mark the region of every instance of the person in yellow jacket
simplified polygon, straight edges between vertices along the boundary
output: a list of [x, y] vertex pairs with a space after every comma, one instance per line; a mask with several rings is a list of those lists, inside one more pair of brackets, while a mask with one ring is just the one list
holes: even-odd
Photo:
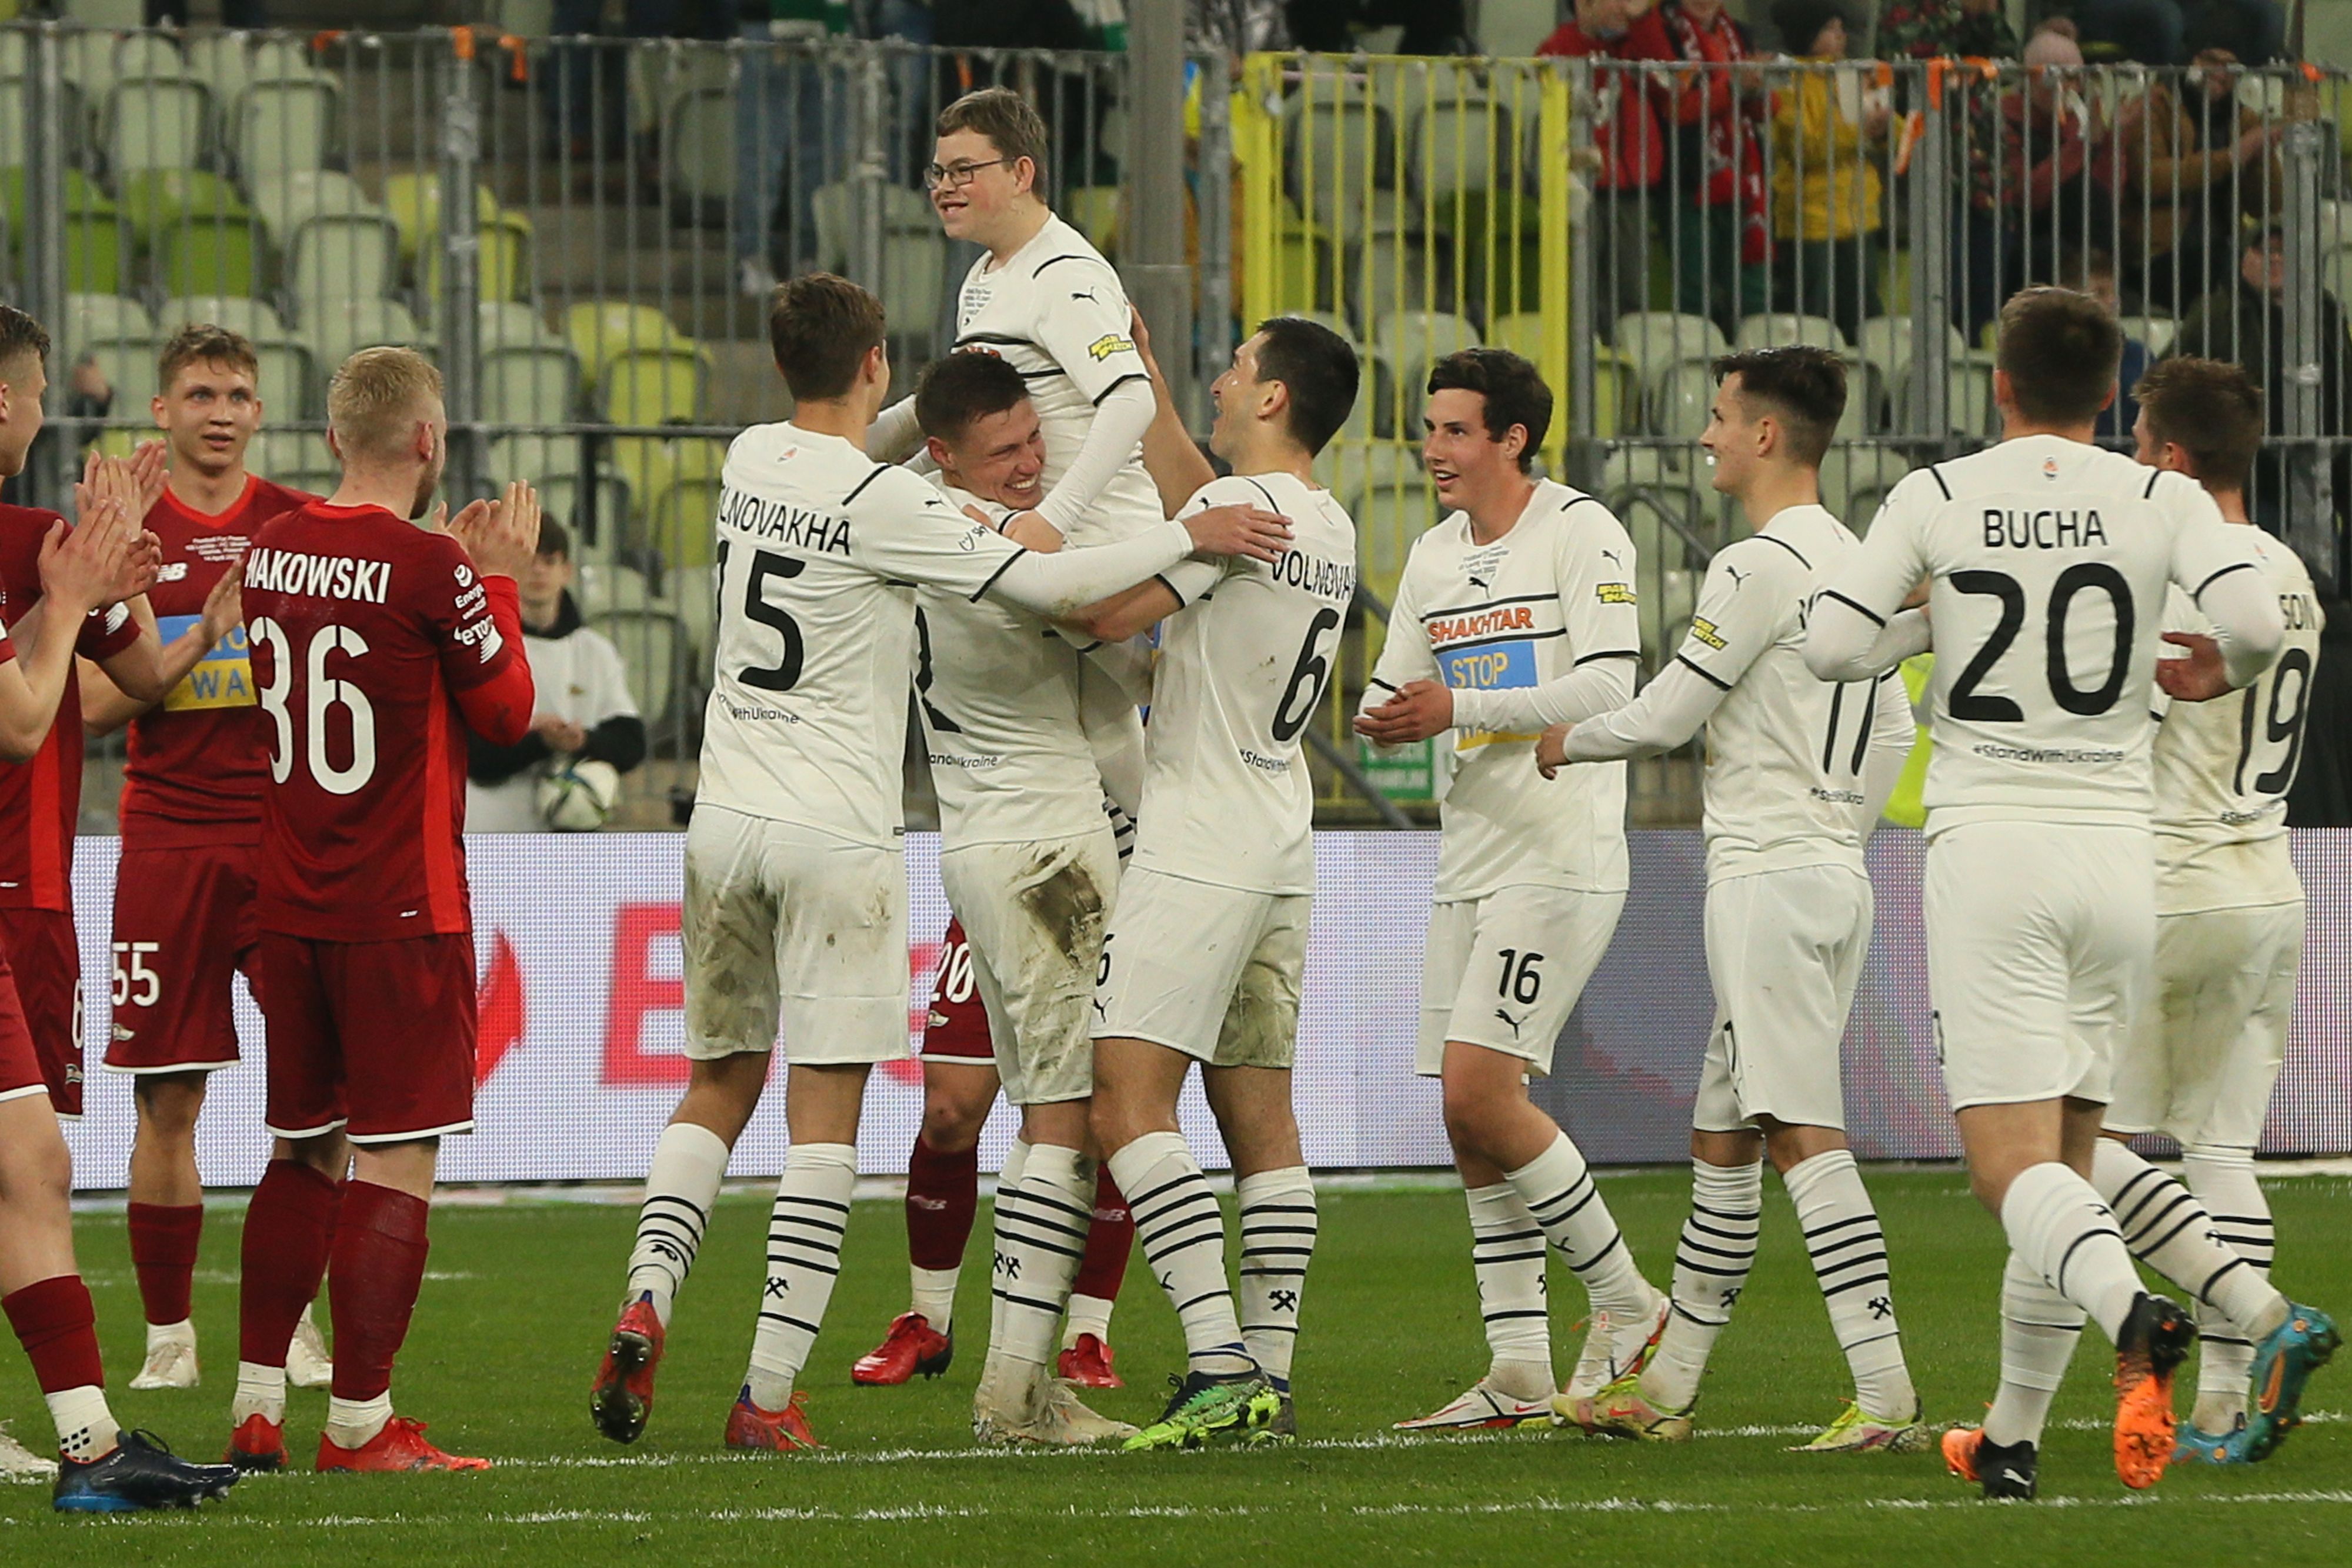
[[[1780, 307], [1834, 319], [1850, 342], [1858, 337], [1861, 321], [1880, 311], [1877, 266], [1866, 238], [1884, 225], [1884, 183], [1874, 158], [1884, 157], [1892, 104], [1867, 68], [1796, 69], [1776, 83], [1772, 121], [1774, 235], [1791, 252], [1780, 278]], [[1844, 61], [1847, 48], [1846, 17], [1835, 0], [1780, 0], [1771, 12], [1786, 45], [1808, 68]]]

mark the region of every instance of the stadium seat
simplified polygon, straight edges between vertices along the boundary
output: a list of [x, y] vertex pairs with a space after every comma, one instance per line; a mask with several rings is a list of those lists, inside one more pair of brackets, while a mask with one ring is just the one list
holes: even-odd
[[[478, 297], [488, 300], [520, 300], [531, 292], [531, 250], [534, 231], [528, 217], [520, 212], [503, 208], [478, 223], [477, 273]], [[418, 258], [418, 284], [427, 297], [437, 300], [442, 291], [441, 271], [445, 258], [443, 247], [436, 243], [425, 244]]]
[[1115, 256], [1119, 237], [1123, 196], [1119, 186], [1086, 186], [1070, 189], [1063, 197], [1063, 216], [1108, 257]]
[[1512, 148], [1513, 124], [1506, 108], [1478, 100], [1456, 101], [1449, 100], [1431, 104], [1413, 115], [1410, 164], [1417, 193], [1430, 199], [1441, 222], [1446, 217], [1457, 194], [1483, 205], [1496, 191], [1498, 176], [1507, 184], [1517, 167]]
[[633, 531], [632, 495], [626, 479], [605, 458], [600, 460], [595, 484], [596, 526], [593, 539], [586, 525], [585, 488], [582, 481], [583, 440], [575, 435], [516, 434], [495, 438], [489, 443], [487, 477], [499, 485], [515, 479], [529, 480], [540, 490], [545, 513], [570, 527], [584, 547], [629, 537]]
[[1340, 241], [1399, 226], [1403, 215], [1398, 200], [1396, 137], [1392, 120], [1385, 110], [1327, 80], [1316, 83], [1319, 91], [1311, 104], [1302, 93], [1286, 108], [1283, 135], [1288, 187], [1310, 223]]
[[160, 336], [154, 321], [138, 300], [111, 293], [71, 293], [67, 296], [58, 363], [69, 365], [88, 354], [121, 396], [133, 404], [152, 391]]
[[228, 139], [249, 192], [257, 181], [291, 171], [322, 168], [340, 150], [341, 85], [322, 72], [252, 80], [236, 103]]
[[735, 94], [723, 87], [691, 91], [672, 100], [665, 114], [662, 144], [672, 216], [682, 224], [715, 226], [727, 222], [736, 194], [738, 110]]
[[[1612, 438], [1627, 432], [1627, 413], [1639, 413], [1640, 383], [1633, 363], [1622, 352], [1604, 344], [1579, 345], [1593, 359], [1596, 408], [1595, 431], [1600, 438]], [[1540, 312], [1528, 311], [1496, 317], [1486, 335], [1491, 345], [1509, 350], [1542, 367], [1547, 342], [1546, 319]], [[1557, 388], [1565, 409], [1570, 389]]]
[[1745, 317], [1738, 322], [1733, 342], [1739, 351], [1799, 344], [1806, 344], [1829, 348], [1849, 357], [1855, 352], [1835, 322], [1822, 316], [1781, 312], [1766, 312]]
[[[69, 167], [64, 171], [67, 286], [69, 290], [94, 293], [117, 293], [125, 286], [124, 243], [126, 233], [115, 204], [81, 171]], [[0, 167], [0, 212], [5, 212], [9, 248], [20, 255], [27, 230], [26, 171], [21, 167]], [[5, 99], [0, 99], [0, 112], [5, 112]]]
[[666, 563], [687, 567], [706, 568], [711, 563], [715, 542], [715, 522], [722, 488], [716, 477], [677, 478], [656, 497], [646, 511], [645, 537]]
[[[527, 307], [512, 300], [484, 303], [479, 335], [478, 410], [482, 418], [491, 422], [531, 425], [568, 423], [579, 416], [581, 370], [572, 349], [562, 337], [541, 326]], [[530, 330], [509, 318], [493, 318], [493, 306], [505, 306], [522, 311]]]
[[210, 159], [210, 92], [193, 77], [149, 77], [119, 79], [106, 99], [101, 141], [109, 167], [116, 180], [141, 170], [203, 167]]
[[[1994, 432], [1995, 413], [1989, 356], [1978, 355], [1964, 363], [1956, 363], [1948, 373], [1946, 429], [1966, 436], [1986, 436]], [[1896, 381], [1893, 399], [1895, 428], [1906, 433], [1938, 434], [1926, 429], [1911, 381], [1907, 376]]]
[[[919, 193], [896, 186], [877, 186], [882, 205], [883, 277], [880, 297], [895, 339], [919, 341], [929, 357], [945, 302], [949, 260], [948, 245], [927, 199]], [[819, 188], [811, 198], [821, 268], [845, 273], [849, 269], [856, 216], [856, 193], [848, 182], [840, 182]]]
[[1412, 237], [1390, 229], [1376, 229], [1344, 250], [1343, 300], [1355, 319], [1364, 323], [1366, 335], [1378, 318], [1402, 310], [1420, 310], [1450, 297], [1450, 275], [1443, 255]]
[[[0, 70], [0, 168], [20, 174], [32, 155], [25, 132], [30, 122], [29, 86], [21, 77]], [[61, 85], [66, 105], [62, 117], [67, 132], [64, 153], [69, 173], [79, 173], [93, 132], [79, 89], [69, 80]], [[0, 34], [0, 38], [18, 38], [16, 34]]]
[[1857, 532], [1865, 530], [1878, 501], [1911, 468], [1910, 459], [1897, 451], [1864, 446], [1835, 445], [1824, 455], [1819, 474], [1822, 506]]
[[1707, 363], [1694, 360], [1678, 363], [1664, 369], [1653, 382], [1647, 397], [1648, 428], [1654, 435], [1695, 442], [1706, 426], [1716, 387], [1713, 374]]
[[391, 300], [355, 298], [310, 302], [306, 309], [299, 336], [309, 348], [322, 382], [329, 379], [349, 356], [362, 348], [383, 345], [414, 347], [432, 356], [437, 346], [433, 334], [421, 326], [405, 307]]
[[1365, 496], [1376, 491], [1427, 486], [1418, 447], [1406, 443], [1336, 441], [1327, 447], [1317, 466], [1318, 476], [1328, 476], [1327, 487], [1352, 516]]
[[390, 216], [349, 174], [329, 170], [293, 170], [249, 182], [253, 201], [281, 255], [281, 281], [297, 300], [384, 297], [396, 286], [398, 233]]
[[1360, 368], [1359, 393], [1341, 434], [1359, 441], [1394, 438], [1401, 424], [1410, 418], [1412, 427], [1418, 426], [1419, 399], [1409, 413], [1399, 406], [1400, 393], [1395, 372], [1385, 359], [1359, 344]]
[[717, 609], [712, 567], [674, 564], [667, 571], [665, 600], [680, 620], [690, 644], [692, 667], [699, 670], [709, 666], [715, 645]]
[[[2120, 322], [2127, 338], [2137, 339], [2147, 348], [2152, 360], [2163, 358], [2171, 349], [2178, 336], [2179, 323], [2172, 318], [2153, 316], [2123, 317]], [[2331, 257], [2329, 268], [2323, 275], [2326, 286], [2341, 300], [2345, 298], [2345, 281], [2352, 276], [2352, 261], [2346, 261], [2346, 253], [2339, 250]]]
[[608, 300], [572, 304], [564, 313], [563, 331], [579, 359], [584, 377], [593, 384], [600, 384], [605, 366], [620, 353], [636, 349], [656, 350], [691, 349], [692, 343], [656, 306], [632, 301]]
[[1704, 316], [1661, 311], [1632, 312], [1619, 318], [1609, 338], [1615, 348], [1630, 361], [1646, 384], [1654, 380], [1661, 369], [1689, 361], [1706, 362], [1729, 352], [1729, 345], [1719, 327]]
[[1401, 476], [1392, 487], [1368, 490], [1350, 510], [1358, 531], [1360, 568], [1362, 581], [1383, 603], [1393, 604], [1398, 581], [1413, 541], [1440, 520], [1444, 511], [1433, 487], [1425, 479]]
[[[436, 239], [440, 226], [440, 181], [436, 173], [400, 172], [385, 176], [383, 206], [398, 229], [400, 254], [404, 263], [415, 263], [423, 247]], [[496, 219], [501, 207], [487, 184], [477, 184], [477, 224], [487, 224]]]
[[211, 88], [216, 106], [224, 115], [233, 117], [246, 90], [257, 81], [310, 78], [318, 74], [302, 45], [283, 37], [259, 37], [248, 41], [244, 35], [231, 32], [194, 36], [186, 41], [187, 71]]
[[266, 247], [257, 219], [226, 180], [201, 169], [150, 169], [123, 175], [120, 181], [121, 208], [147, 256], [149, 282], [167, 295], [254, 294], [259, 286]]
[[1430, 368], [1436, 360], [1460, 349], [1482, 345], [1477, 329], [1466, 318], [1446, 312], [1406, 310], [1381, 313], [1370, 324], [1370, 338], [1374, 350], [1395, 368], [1402, 405], [1398, 410], [1397, 434], [1408, 437], [1420, 429], [1420, 413]]
[[[255, 471], [278, 483], [320, 494], [331, 494], [340, 481], [340, 470], [324, 437], [314, 433], [277, 430], [265, 426], [257, 436], [249, 461]], [[265, 410], [271, 405], [265, 391]]]
[[614, 610], [643, 610], [652, 604], [654, 598], [645, 574], [635, 566], [598, 561], [580, 562], [575, 595], [583, 616], [591, 617]]
[[694, 421], [701, 417], [707, 406], [708, 362], [698, 349], [688, 347], [625, 349], [606, 360], [601, 380], [603, 414], [612, 424], [643, 426]]

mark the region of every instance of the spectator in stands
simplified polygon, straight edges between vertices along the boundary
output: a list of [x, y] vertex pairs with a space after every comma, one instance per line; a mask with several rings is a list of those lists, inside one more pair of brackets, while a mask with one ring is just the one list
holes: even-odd
[[1296, 47], [1289, 28], [1284, 0], [1186, 0], [1186, 39], [1190, 48], [1220, 50], [1234, 62], [1252, 53], [1286, 51]]
[[2207, 48], [2225, 49], [2239, 60], [2260, 65], [2286, 58], [2284, 11], [2272, 0], [2075, 0], [2074, 10], [2084, 41], [2126, 58], [2159, 66], [2181, 65]]
[[2064, 31], [2044, 27], [2025, 47], [2023, 78], [1965, 87], [1967, 204], [1955, 228], [1953, 300], [1957, 321], [1972, 342], [2032, 270], [2054, 270], [2061, 244], [2104, 238], [2110, 202], [2094, 199], [2088, 174], [2089, 153], [2098, 130], [2093, 110], [2077, 88], [2084, 61], [2077, 43]]
[[1673, 127], [1668, 163], [1679, 214], [1696, 214], [1675, 219], [1676, 310], [1712, 317], [1728, 336], [1740, 318], [1767, 309], [1772, 244], [1767, 226], [1763, 153], [1754, 126], [1768, 95], [1759, 75], [1736, 72], [1731, 67], [1757, 58], [1748, 31], [1720, 0], [1672, 0], [1658, 13], [1668, 58], [1696, 67], [1659, 83], [1658, 104]]
[[498, 746], [468, 733], [467, 832], [536, 831], [550, 826], [541, 809], [539, 792], [541, 782], [567, 768], [591, 763], [609, 767], [611, 786], [617, 792], [617, 777], [641, 764], [646, 751], [646, 731], [626, 683], [622, 658], [611, 640], [586, 626], [570, 588], [576, 576], [567, 531], [551, 518], [542, 521], [535, 562], [519, 585], [527, 652], [532, 668], [540, 706], [529, 735], [512, 746]]
[[2259, 112], [2236, 99], [2242, 68], [2228, 49], [2201, 50], [2181, 89], [2159, 78], [2119, 112], [2106, 161], [2112, 183], [2120, 186], [2118, 239], [2127, 267], [2140, 263], [2123, 281], [2136, 288], [2149, 312], [2173, 317], [2234, 277], [2238, 266], [2240, 214], [2264, 216], [2281, 185], [2273, 152], [2284, 126], [2264, 124]]
[[[1592, 120], [1596, 145], [1573, 153], [1591, 190], [1586, 226], [1597, 242], [1598, 302], [1604, 331], [1612, 331], [1618, 317], [1649, 309], [1650, 200], [1664, 169], [1664, 136], [1649, 92], [1641, 89], [1628, 71], [1597, 70]], [[1539, 46], [1538, 55], [1622, 61], [1656, 60], [1672, 57], [1652, 0], [1575, 0], [1573, 19], [1560, 26]]]
[[[2275, 223], [2252, 234], [2243, 245], [2239, 277], [2212, 291], [2183, 318], [2170, 354], [2209, 357], [2241, 364], [2263, 389], [2273, 437], [2285, 426], [2289, 409], [2287, 321], [2284, 306], [2288, 263], [2283, 231]], [[2347, 368], [2352, 353], [2344, 305], [2333, 293], [2319, 290], [2319, 434], [2342, 435], [2352, 431], [2352, 409], [2347, 408]], [[2271, 441], [2258, 458], [2249, 503], [2256, 521], [2273, 533], [2280, 532], [2285, 513], [2289, 452], [2282, 443]], [[2334, 485], [2339, 513], [2352, 479], [2352, 455], [2338, 448]]]
[[[1793, 245], [1793, 255], [1780, 270], [1781, 307], [1835, 320], [1849, 342], [1858, 340], [1862, 321], [1881, 312], [1877, 269], [1867, 238], [1884, 225], [1884, 189], [1874, 153], [1884, 147], [1892, 116], [1891, 101], [1857, 70], [1800, 70], [1779, 85], [1773, 114], [1775, 237]], [[1811, 65], [1844, 61], [1849, 43], [1845, 17], [1837, 0], [1780, 0], [1771, 13], [1786, 46]]]
[[[2139, 412], [2134, 391], [2153, 361], [2146, 341], [2137, 334], [2137, 322], [2126, 321], [2124, 344], [2118, 371], [2116, 397], [2096, 420], [2095, 436], [2105, 443], [2129, 444]], [[2122, 310], [2114, 259], [2108, 251], [2097, 247], [2072, 254], [2054, 281], [2082, 290], [2120, 314]]]
[[1324, 53], [1353, 53], [1364, 47], [1357, 34], [1396, 26], [1403, 29], [1391, 52], [1405, 56], [1443, 56], [1471, 52], [1465, 0], [1285, 0], [1286, 25], [1297, 48]]
[[[1894, 0], [1882, 14], [1877, 37], [1878, 54], [1886, 58], [1958, 57], [2003, 60], [2016, 58], [2022, 52], [2001, 0]], [[1794, 51], [1803, 41], [1784, 38], [1784, 46]]]

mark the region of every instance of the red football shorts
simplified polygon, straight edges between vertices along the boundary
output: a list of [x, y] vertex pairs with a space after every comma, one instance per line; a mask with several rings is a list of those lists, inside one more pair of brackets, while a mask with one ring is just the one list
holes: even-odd
[[994, 1058], [987, 1014], [977, 989], [971, 948], [961, 923], [951, 916], [941, 942], [921, 1053], [925, 1058], [973, 1062], [994, 1067]]
[[44, 910], [12, 907], [0, 909], [0, 942], [15, 976], [17, 999], [55, 1110], [60, 1117], [79, 1118], [83, 1108], [83, 1045], [84, 1028], [79, 943], [71, 915]]
[[5, 955], [0, 955], [0, 1101], [51, 1091], [19, 1001], [18, 994]]
[[135, 1073], [214, 1069], [234, 1065], [240, 1059], [233, 1010], [233, 977], [242, 968], [251, 978], [257, 938], [253, 846], [209, 846], [178, 849], [125, 848], [121, 857], [113, 913], [112, 1036], [104, 1055], [110, 1069]]
[[258, 993], [268, 1029], [266, 1128], [275, 1135], [300, 1139], [343, 1128], [355, 1143], [387, 1142], [472, 1131], [477, 1037], [475, 951], [470, 934], [447, 934], [370, 942], [334, 942], [265, 931], [255, 949]]

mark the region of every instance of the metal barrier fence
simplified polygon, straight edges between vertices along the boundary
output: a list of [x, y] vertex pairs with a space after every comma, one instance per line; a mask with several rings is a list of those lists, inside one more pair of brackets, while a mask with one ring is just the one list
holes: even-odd
[[[1221, 370], [1239, 327], [1281, 310], [1318, 311], [1366, 350], [1366, 396], [1323, 468], [1360, 521], [1366, 591], [1315, 738], [1327, 821], [1425, 816], [1432, 761], [1362, 758], [1347, 727], [1409, 542], [1437, 515], [1416, 457], [1420, 387], [1431, 360], [1467, 342], [1500, 342], [1532, 357], [1561, 396], [1544, 463], [1609, 499], [1634, 532], [1652, 657], [1677, 637], [1707, 557], [1733, 526], [1696, 461], [1712, 355], [1735, 343], [1822, 342], [1848, 356], [1856, 393], [1824, 476], [1829, 503], [1858, 525], [1902, 470], [1994, 435], [1985, 321], [2008, 289], [2046, 279], [2113, 289], [2142, 358], [2181, 347], [2244, 359], [2272, 390], [2273, 432], [2255, 501], [2327, 578], [2337, 578], [2352, 408], [2342, 289], [2352, 282], [2335, 70], [2179, 72], [2128, 67], [2039, 73], [1960, 62], [1839, 65], [1369, 58], [1202, 56], [1188, 62], [1196, 384]], [[789, 407], [765, 345], [765, 282], [814, 266], [846, 271], [884, 298], [901, 382], [950, 344], [954, 287], [973, 252], [941, 237], [916, 179], [939, 106], [973, 84], [1014, 84], [1047, 114], [1052, 202], [1118, 259], [1131, 152], [1127, 56], [946, 49], [885, 41], [509, 39], [462, 29], [410, 35], [101, 32], [44, 24], [0, 29], [0, 288], [54, 326], [54, 423], [25, 489], [56, 501], [80, 442], [136, 439], [158, 342], [186, 319], [219, 320], [257, 341], [270, 418], [255, 466], [284, 481], [324, 489], [334, 478], [321, 434], [325, 376], [355, 346], [413, 342], [442, 365], [453, 423], [450, 493], [530, 477], [576, 535], [583, 608], [623, 648], [655, 742], [626, 820], [652, 826], [691, 777], [710, 639], [709, 520], [726, 438]], [[1636, 816], [1672, 821], [1693, 812], [1696, 775], [1687, 757], [1638, 775]], [[72, 390], [93, 374], [115, 390], [104, 414]]]
[[[284, 482], [325, 490], [336, 475], [322, 436], [326, 379], [352, 349], [388, 342], [423, 348], [442, 368], [452, 426], [448, 496], [479, 495], [508, 478], [530, 478], [573, 533], [586, 617], [620, 645], [653, 739], [654, 761], [632, 779], [630, 821], [666, 822], [668, 794], [690, 786], [712, 629], [710, 525], [724, 442], [744, 425], [789, 411], [767, 348], [766, 292], [776, 277], [823, 267], [863, 281], [886, 303], [899, 386], [950, 342], [954, 289], [976, 250], [944, 238], [919, 184], [939, 108], [969, 88], [1003, 82], [1037, 102], [1053, 135], [1045, 174], [1053, 205], [1117, 258], [1128, 165], [1125, 56], [961, 49], [817, 37], [721, 41], [499, 37], [466, 29], [404, 35], [96, 31], [53, 25], [0, 27], [0, 289], [53, 327], [52, 425], [26, 491], [55, 505], [82, 443], [125, 448], [146, 434], [158, 346], [185, 321], [218, 321], [254, 339], [268, 420], [253, 467]], [[1201, 363], [1219, 369], [1230, 349], [1228, 182], [1203, 184], [1192, 213], [1202, 255]], [[1213, 115], [1211, 153], [1222, 167], [1225, 62], [1195, 62]], [[113, 390], [110, 409], [73, 390], [94, 374]]]

